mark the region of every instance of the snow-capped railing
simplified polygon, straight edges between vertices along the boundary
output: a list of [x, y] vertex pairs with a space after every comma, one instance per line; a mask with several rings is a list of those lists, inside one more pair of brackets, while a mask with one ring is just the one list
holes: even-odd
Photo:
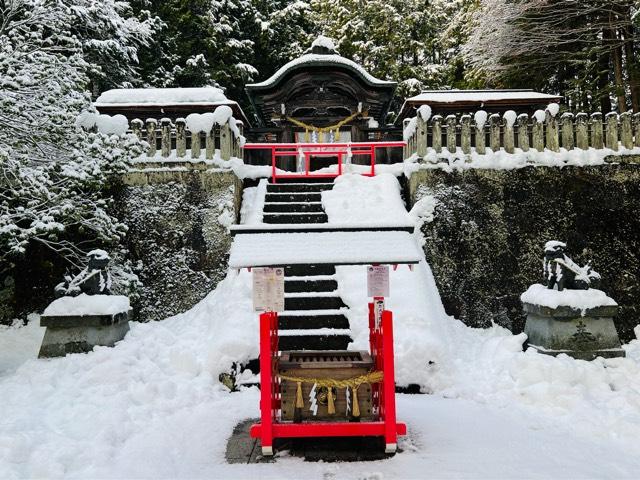
[[242, 158], [242, 147], [245, 141], [243, 134], [243, 123], [233, 117], [231, 108], [227, 106], [219, 106], [212, 112], [201, 114], [191, 114], [184, 118], [178, 118], [174, 121], [168, 118], [157, 119], [148, 117], [144, 122], [140, 119], [134, 119], [129, 123], [124, 115], [116, 115], [112, 117], [107, 115], [86, 114], [78, 120], [78, 124], [86, 128], [96, 128], [106, 134], [121, 134], [129, 131], [148, 144], [146, 155], [148, 159], [181, 158], [201, 159], [203, 154], [205, 159], [210, 160], [214, 158], [215, 152], [219, 150], [221, 160], [228, 160], [232, 157]]
[[504, 149], [507, 153], [514, 153], [516, 148], [525, 152], [530, 150], [559, 152], [561, 147], [567, 150], [581, 149], [586, 150], [590, 148], [618, 151], [621, 146], [628, 149], [640, 146], [640, 113], [634, 114], [627, 112], [619, 115], [613, 112], [603, 115], [599, 112], [589, 115], [585, 113], [563, 113], [558, 120], [558, 104], [551, 104], [545, 111], [539, 110], [532, 116], [509, 111], [503, 115], [495, 114], [488, 116], [486, 111], [478, 111], [474, 116], [468, 115], [457, 116], [451, 115], [444, 118], [438, 115], [432, 117], [429, 107], [420, 107], [416, 117], [404, 121], [403, 137], [407, 144], [404, 151], [405, 160], [415, 155], [421, 158], [428, 154], [430, 150], [440, 154], [445, 147], [449, 152], [454, 153], [459, 149], [465, 154], [470, 154], [473, 148], [476, 153], [482, 155], [487, 154], [487, 148], [494, 152]]

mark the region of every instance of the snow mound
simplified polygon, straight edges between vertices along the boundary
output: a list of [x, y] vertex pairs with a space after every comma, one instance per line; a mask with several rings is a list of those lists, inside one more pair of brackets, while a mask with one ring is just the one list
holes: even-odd
[[517, 114], [516, 112], [512, 110], [507, 110], [503, 115], [507, 128], [512, 128], [514, 125], [517, 119]]
[[488, 114], [487, 112], [483, 110], [478, 110], [480, 111], [476, 111], [474, 115], [474, 119], [476, 126], [477, 130], [482, 130], [486, 124], [488, 118]]
[[573, 290], [567, 289], [560, 291], [550, 289], [540, 284], [534, 284], [529, 287], [528, 290], [521, 295], [521, 301], [551, 308], [557, 308], [563, 306], [570, 307], [582, 311], [603, 306], [617, 306], [617, 303], [603, 291], [591, 288], [587, 290]]
[[83, 293], [78, 296], [74, 297], [67, 296], [56, 299], [45, 309], [43, 316], [59, 316], [76, 315], [80, 316], [89, 315], [112, 315], [129, 311], [131, 307], [128, 297], [115, 295], [88, 295]]
[[355, 174], [345, 174], [336, 178], [333, 189], [322, 192], [322, 202], [330, 224], [370, 224], [374, 222], [378, 225], [413, 225], [414, 221], [408, 213], [400, 196], [401, 187], [396, 177], [390, 174], [380, 174], [374, 177], [367, 177]]
[[333, 39], [323, 35], [320, 35], [312, 42], [311, 47], [323, 47], [329, 50], [336, 51], [336, 47]]

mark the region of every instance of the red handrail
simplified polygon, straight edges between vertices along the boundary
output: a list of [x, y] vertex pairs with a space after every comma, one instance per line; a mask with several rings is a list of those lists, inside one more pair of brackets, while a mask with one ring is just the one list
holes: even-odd
[[[402, 147], [406, 146], [406, 142], [396, 141], [389, 142], [359, 142], [337, 143], [247, 143], [242, 147], [247, 150], [267, 150], [271, 151], [272, 178], [274, 182], [278, 178], [300, 178], [304, 177], [331, 178], [337, 177], [343, 173], [343, 156], [348, 155], [365, 155], [370, 157], [371, 170], [363, 175], [375, 177], [376, 169], [375, 157], [377, 148]], [[302, 153], [305, 158], [305, 172], [285, 173], [278, 173], [277, 162], [278, 157], [297, 157]], [[337, 174], [333, 172], [313, 173], [310, 169], [311, 157], [338, 156], [338, 162]]]

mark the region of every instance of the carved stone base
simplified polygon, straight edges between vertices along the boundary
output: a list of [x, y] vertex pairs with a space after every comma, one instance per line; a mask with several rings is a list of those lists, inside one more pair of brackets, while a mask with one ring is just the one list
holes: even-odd
[[613, 320], [617, 312], [618, 306], [604, 306], [588, 309], [583, 312], [574, 308], [561, 306], [553, 308], [524, 302], [523, 306], [527, 316], [525, 327], [529, 346], [544, 354], [555, 355], [564, 353], [574, 358], [586, 360], [592, 360], [599, 356], [607, 358], [625, 356]]
[[92, 351], [94, 346], [98, 345], [111, 347], [124, 338], [129, 329], [129, 312], [123, 312], [113, 315], [69, 316], [41, 316], [40, 325], [46, 329], [38, 358], [59, 357], [71, 353], [84, 353]]

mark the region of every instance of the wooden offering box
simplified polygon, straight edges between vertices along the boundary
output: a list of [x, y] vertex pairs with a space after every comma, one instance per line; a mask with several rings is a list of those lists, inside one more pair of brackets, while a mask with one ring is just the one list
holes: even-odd
[[[344, 380], [368, 374], [373, 368], [373, 360], [369, 353], [364, 351], [283, 351], [280, 357], [278, 371], [279, 375], [298, 378], [306, 378]], [[281, 388], [281, 412], [283, 421], [320, 421], [324, 422], [331, 421], [341, 422], [359, 419], [353, 417], [353, 393], [349, 391], [351, 410], [347, 415], [347, 388], [333, 388], [335, 414], [328, 414], [328, 407], [327, 388], [316, 388], [316, 398], [317, 410], [316, 415], [310, 408], [312, 404], [310, 393], [314, 385], [309, 382], [301, 382], [304, 407], [296, 412], [296, 399], [298, 382], [282, 379]], [[360, 414], [359, 420], [368, 421], [373, 419], [371, 385], [364, 383], [358, 388], [357, 395]]]

